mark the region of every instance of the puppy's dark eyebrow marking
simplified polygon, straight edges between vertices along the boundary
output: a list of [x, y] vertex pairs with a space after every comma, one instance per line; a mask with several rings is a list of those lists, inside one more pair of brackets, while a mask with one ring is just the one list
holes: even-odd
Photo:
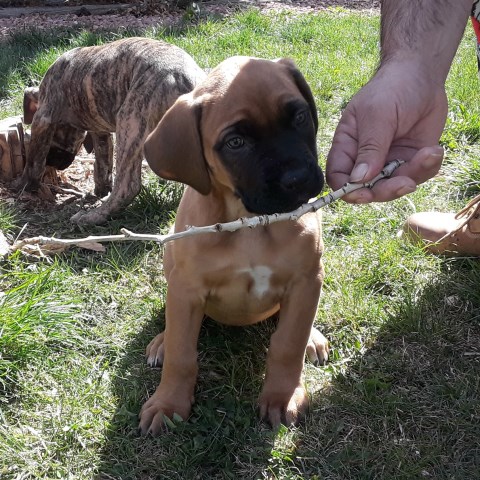
[[234, 122], [223, 129], [220, 136], [220, 142], [228, 135], [233, 133], [237, 133], [243, 135], [255, 137], [255, 132], [258, 132], [258, 125], [255, 125], [255, 123], [248, 119], [241, 119], [235, 122]]
[[293, 115], [295, 113], [299, 110], [305, 109], [309, 110], [309, 106], [307, 102], [300, 99], [294, 99], [285, 103], [283, 107], [283, 111], [289, 116]]

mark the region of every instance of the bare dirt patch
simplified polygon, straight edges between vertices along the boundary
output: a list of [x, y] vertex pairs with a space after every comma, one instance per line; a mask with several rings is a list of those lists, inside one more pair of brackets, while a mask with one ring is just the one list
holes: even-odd
[[[118, 0], [91, 0], [84, 2], [69, 0], [58, 5], [56, 0], [45, 1], [33, 0], [6, 0], [5, 8], [0, 8], [0, 40], [17, 31], [34, 28], [43, 30], [54, 28], [82, 27], [94, 31], [116, 29], [131, 29], [140, 30], [152, 27], [165, 27], [182, 21], [192, 13], [189, 9], [190, 2], [184, 2], [187, 8], [172, 7], [172, 2], [155, 2], [155, 7], [145, 5], [143, 1], [130, 2]], [[375, 11], [379, 9], [380, 0], [320, 0], [276, 0], [272, 1], [234, 0], [207, 0], [198, 3], [200, 15], [222, 17], [246, 8], [257, 8], [261, 11], [276, 11], [283, 10], [299, 13], [311, 13], [334, 7], [339, 7], [352, 10], [366, 10]], [[96, 14], [98, 6], [108, 6], [101, 14]]]

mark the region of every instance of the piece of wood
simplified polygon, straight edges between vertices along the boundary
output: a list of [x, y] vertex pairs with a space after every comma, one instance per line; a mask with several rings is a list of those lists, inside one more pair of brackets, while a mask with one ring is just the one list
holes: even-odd
[[22, 123], [20, 117], [11, 117], [0, 121], [0, 181], [5, 182], [9, 182], [22, 173], [26, 162], [25, 147], [25, 137]]
[[10, 148], [10, 155], [12, 178], [13, 179], [23, 171], [25, 164], [24, 150], [23, 143], [20, 139], [24, 136], [19, 132], [23, 132], [23, 128], [20, 123], [18, 126], [12, 127], [7, 131], [8, 135], [8, 140]]
[[11, 157], [10, 146], [8, 140], [8, 133], [5, 131], [0, 131], [0, 181], [5, 182], [12, 180], [13, 176], [11, 161]]

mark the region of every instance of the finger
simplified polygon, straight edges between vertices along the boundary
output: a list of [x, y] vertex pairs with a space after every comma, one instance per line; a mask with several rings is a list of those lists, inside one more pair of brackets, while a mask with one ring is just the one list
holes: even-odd
[[413, 157], [394, 172], [392, 178], [380, 181], [371, 189], [366, 188], [357, 190], [341, 198], [350, 203], [356, 203], [360, 204], [374, 202], [383, 202], [393, 200], [415, 191], [417, 185], [431, 178], [439, 171], [443, 158], [443, 148], [439, 146], [426, 147], [418, 151]]
[[[342, 116], [332, 140], [332, 146], [327, 157], [326, 174], [327, 182], [334, 190], [342, 187], [346, 182], [364, 183], [375, 177], [383, 168], [395, 134], [395, 124], [384, 119], [390, 116], [385, 115], [380, 118], [371, 105], [367, 107], [357, 109], [349, 105]], [[357, 127], [362, 124], [362, 128]]]
[[364, 204], [374, 202], [383, 202], [393, 200], [416, 190], [416, 183], [408, 177], [402, 177], [395, 177], [378, 181], [372, 188], [362, 188], [354, 191], [342, 197], [342, 200], [354, 204]]
[[417, 151], [414, 156], [394, 172], [394, 176], [407, 176], [415, 180], [417, 185], [424, 182], [437, 174], [441, 166], [443, 159], [444, 151], [442, 147], [438, 145], [430, 147], [425, 147]]
[[358, 146], [356, 138], [356, 133], [357, 129], [355, 116], [348, 111], [348, 106], [338, 125], [332, 140], [332, 145], [328, 154], [326, 164], [326, 179], [328, 184], [333, 190], [337, 190], [349, 181], [350, 174], [354, 166], [357, 153]]
[[372, 188], [363, 188], [355, 191], [341, 198], [348, 203], [357, 204], [365, 204], [375, 202], [385, 202], [397, 199], [407, 194], [412, 193], [416, 190], [416, 184], [408, 177], [396, 177], [394, 178], [380, 181]]
[[[413, 192], [418, 184], [422, 183], [436, 175], [440, 169], [443, 158], [443, 148], [440, 146], [426, 147], [420, 150], [407, 162], [394, 172], [392, 178], [380, 181], [370, 190], [369, 201], [382, 202], [393, 200], [402, 196]], [[356, 199], [356, 203], [365, 203], [365, 196]]]
[[388, 116], [380, 116], [373, 111], [368, 114], [363, 116], [370, 118], [359, 119], [359, 124], [365, 126], [358, 130], [358, 153], [356, 157], [355, 164], [352, 170], [349, 178], [349, 182], [356, 183], [363, 183], [372, 179], [379, 174], [386, 164], [387, 156], [395, 134], [395, 127], [392, 123], [388, 121]]

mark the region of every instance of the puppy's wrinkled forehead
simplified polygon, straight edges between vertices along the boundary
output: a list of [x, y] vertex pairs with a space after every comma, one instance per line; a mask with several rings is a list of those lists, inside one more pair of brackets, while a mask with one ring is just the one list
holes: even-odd
[[277, 123], [283, 112], [292, 102], [305, 101], [300, 92], [286, 66], [274, 61], [241, 57], [232, 57], [222, 63], [212, 71], [197, 93], [203, 97], [202, 125], [209, 137], [214, 139], [229, 124], [233, 124], [239, 121], [251, 121], [259, 128], [267, 128], [271, 125]]

